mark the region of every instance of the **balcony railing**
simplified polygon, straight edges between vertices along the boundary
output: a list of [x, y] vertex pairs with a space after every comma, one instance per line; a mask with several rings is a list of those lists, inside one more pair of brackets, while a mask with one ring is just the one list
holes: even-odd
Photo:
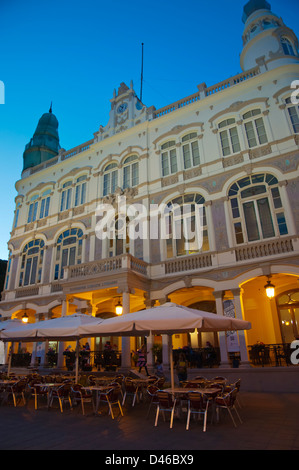
[[105, 259], [82, 264], [69, 267], [65, 269], [65, 279], [73, 279], [85, 277], [92, 277], [109, 273], [114, 272], [118, 272], [122, 270], [131, 270], [143, 275], [147, 275], [147, 263], [128, 254], [119, 256]]
[[235, 249], [236, 262], [250, 260], [257, 258], [267, 257], [281, 254], [290, 253], [294, 251], [293, 242], [292, 238], [285, 238], [276, 240], [259, 242], [258, 244], [249, 245], [240, 247]]

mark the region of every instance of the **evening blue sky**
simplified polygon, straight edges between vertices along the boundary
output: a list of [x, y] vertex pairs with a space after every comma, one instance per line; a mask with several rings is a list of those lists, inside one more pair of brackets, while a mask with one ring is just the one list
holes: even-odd
[[[141, 43], [144, 42], [144, 64], [143, 103], [148, 106], [154, 105], [157, 109], [196, 92], [198, 84], [204, 82], [210, 86], [240, 72], [239, 56], [242, 49], [242, 34], [244, 27], [241, 18], [246, 0], [215, 1], [184, 0], [123, 1], [115, 0], [108, 2], [92, 0], [79, 1], [75, 0], [0, 0], [0, 79], [5, 85], [5, 104], [0, 106], [0, 155], [2, 163], [2, 175], [0, 191], [0, 259], [8, 259], [7, 241], [10, 237], [16, 196], [15, 183], [21, 177], [24, 147], [32, 137], [41, 114], [48, 112], [52, 100], [53, 111], [59, 122], [60, 147], [69, 149], [93, 138], [93, 133], [107, 124], [113, 92], [124, 81], [128, 86], [133, 79], [135, 92], [140, 96], [141, 54]], [[299, 0], [269, 0], [273, 11], [298, 35]]]

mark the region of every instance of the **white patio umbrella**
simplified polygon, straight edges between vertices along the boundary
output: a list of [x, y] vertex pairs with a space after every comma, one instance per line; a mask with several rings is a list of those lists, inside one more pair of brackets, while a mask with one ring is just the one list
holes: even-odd
[[81, 327], [85, 326], [98, 325], [103, 320], [88, 315], [75, 313], [75, 314], [65, 316], [32, 324], [23, 324], [16, 326], [8, 326], [0, 332], [0, 339], [4, 341], [20, 341], [27, 342], [49, 340], [63, 341], [65, 340], [76, 341], [76, 382], [78, 379], [79, 351], [79, 340], [81, 337]]
[[[1, 331], [10, 328], [16, 328], [22, 325], [22, 321], [17, 319], [6, 319], [8, 320], [4, 320], [0, 321], [0, 334], [1, 332]], [[10, 372], [11, 364], [12, 354], [10, 350], [8, 360], [8, 375]]]
[[[80, 330], [82, 335], [91, 336], [107, 336], [111, 335], [128, 336], [147, 336], [151, 334], [166, 334], [170, 337], [174, 334], [192, 332], [196, 329], [201, 332], [222, 331], [246, 330], [251, 328], [251, 323], [243, 320], [214, 314], [193, 309], [173, 303], [167, 301], [164, 305], [131, 313], [105, 320], [100, 325], [90, 325], [82, 326]], [[170, 353], [171, 384], [173, 388], [174, 385], [173, 356]]]

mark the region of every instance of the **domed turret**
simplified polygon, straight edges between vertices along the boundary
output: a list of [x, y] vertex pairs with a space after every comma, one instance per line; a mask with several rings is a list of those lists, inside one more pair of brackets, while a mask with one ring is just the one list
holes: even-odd
[[268, 70], [286, 64], [299, 62], [298, 47], [298, 40], [294, 32], [283, 23], [282, 19], [271, 11], [271, 6], [266, 0], [250, 0], [244, 7], [243, 17], [242, 19], [245, 24], [243, 36], [243, 48], [240, 59], [242, 70], [245, 71], [254, 67], [259, 63], [264, 63]]
[[58, 121], [56, 117], [52, 112], [52, 108], [51, 106], [48, 113], [43, 114], [39, 121], [35, 132], [32, 139], [30, 141], [26, 146], [23, 156], [24, 162], [23, 170], [37, 165], [54, 157], [58, 154], [60, 146], [59, 144], [58, 125]]

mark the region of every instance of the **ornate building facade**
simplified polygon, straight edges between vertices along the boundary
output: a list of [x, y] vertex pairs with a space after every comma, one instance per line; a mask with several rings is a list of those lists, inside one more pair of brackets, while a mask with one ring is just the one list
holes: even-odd
[[[298, 38], [271, 9], [267, 2], [250, 0], [244, 7], [243, 48], [240, 57], [242, 73], [209, 87], [201, 83], [194, 94], [162, 108], [146, 107], [137, 97], [132, 85], [122, 84], [113, 94], [108, 124], [94, 133], [94, 138], [70, 150], [59, 148], [58, 122], [51, 109], [41, 117], [34, 135], [24, 151], [24, 166], [21, 178], [16, 184], [17, 190], [15, 216], [9, 246], [10, 254], [0, 312], [4, 318], [21, 318], [26, 311], [31, 323], [79, 311], [105, 318], [115, 314], [115, 305], [121, 300], [125, 313], [139, 310], [167, 300], [222, 315], [227, 313], [226, 305], [234, 306], [234, 315], [252, 322], [252, 330], [237, 336], [243, 364], [248, 361], [246, 346], [259, 340], [268, 343], [291, 342], [299, 333], [299, 205], [299, 121], [298, 98], [292, 85], [299, 76]], [[133, 239], [129, 237], [100, 240], [96, 234], [98, 204], [109, 203], [117, 209], [117, 196], [125, 196], [128, 204], [137, 203], [148, 209], [151, 204], [179, 205], [200, 203], [204, 205], [202, 243], [200, 247], [176, 238], [170, 233], [168, 239], [151, 237], [150, 228], [144, 238]], [[193, 348], [200, 346], [208, 339], [220, 345], [222, 363], [227, 363], [227, 338], [225, 334], [194, 334], [190, 335]], [[122, 343], [124, 365], [129, 364], [129, 350], [137, 346], [126, 338]], [[275, 287], [275, 297], [269, 301], [264, 287], [269, 279]], [[181, 347], [191, 340], [185, 334], [174, 338], [174, 347]], [[102, 340], [92, 339], [92, 349], [102, 348]]]

